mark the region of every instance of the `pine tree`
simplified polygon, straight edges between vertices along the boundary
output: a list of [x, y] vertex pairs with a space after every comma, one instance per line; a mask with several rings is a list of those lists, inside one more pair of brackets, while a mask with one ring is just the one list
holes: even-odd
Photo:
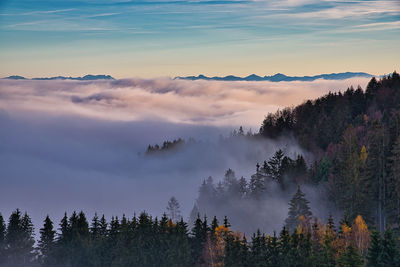
[[228, 220], [227, 216], [224, 216], [224, 220], [223, 223], [224, 227], [229, 228], [231, 227], [231, 225]]
[[22, 218], [21, 225], [23, 233], [22, 238], [22, 245], [23, 253], [22, 257], [24, 265], [30, 265], [34, 260], [35, 256], [34, 243], [35, 243], [34, 236], [34, 228], [33, 224], [29, 215], [25, 212]]
[[368, 267], [372, 267], [383, 266], [382, 257], [382, 253], [383, 247], [380, 233], [378, 231], [374, 230], [371, 233], [371, 241], [367, 256], [367, 265]]
[[309, 202], [305, 197], [305, 195], [301, 190], [299, 185], [297, 191], [291, 200], [289, 204], [289, 208], [288, 217], [285, 221], [285, 225], [287, 229], [292, 230], [296, 228], [297, 226], [299, 217], [302, 215], [308, 220], [312, 218], [312, 213], [310, 210], [309, 206]]
[[382, 256], [381, 260], [385, 267], [394, 266], [399, 266], [400, 264], [399, 250], [395, 239], [390, 228], [389, 228], [385, 231], [384, 236], [384, 238], [382, 244]]
[[215, 230], [219, 225], [218, 226], [218, 221], [215, 215], [214, 217], [211, 224], [211, 230], [210, 228], [212, 236], [214, 236]]
[[52, 256], [53, 257], [55, 242], [55, 232], [53, 229], [53, 223], [48, 215], [47, 215], [44, 221], [44, 226], [40, 230], [40, 239], [38, 243], [38, 248], [40, 252], [40, 262], [41, 262], [43, 266], [52, 266], [54, 263]]
[[71, 227], [69, 223], [67, 213], [65, 212], [63, 217], [60, 222], [59, 227], [60, 234], [58, 234], [56, 242], [55, 258], [56, 258], [57, 263], [62, 264], [68, 264], [70, 259], [71, 250], [70, 245], [71, 240], [72, 238], [71, 231]]
[[6, 246], [5, 240], [6, 234], [6, 225], [4, 221], [4, 219], [1, 213], [0, 214], [0, 266], [2, 266], [6, 259], [6, 250], [5, 252]]
[[335, 265], [335, 260], [334, 255], [335, 257], [335, 251], [333, 246], [334, 238], [335, 238], [332, 234], [332, 232], [328, 229], [327, 229], [323, 238], [323, 243], [322, 250], [320, 256], [318, 259], [319, 264], [315, 266], [332, 267], [336, 266]]
[[239, 180], [239, 192], [240, 198], [243, 198], [247, 196], [248, 192], [248, 187], [246, 179], [242, 176]]
[[361, 267], [363, 266], [363, 262], [362, 258], [358, 253], [356, 249], [352, 246], [348, 246], [345, 251], [339, 258], [338, 261], [338, 266], [343, 267]]
[[191, 243], [193, 258], [194, 263], [196, 264], [202, 252], [202, 249], [206, 240], [207, 234], [206, 236], [207, 232], [203, 227], [203, 223], [201, 219], [199, 213], [194, 224], [194, 226], [192, 230], [192, 236]]
[[282, 180], [282, 175], [281, 171], [282, 161], [284, 157], [284, 154], [282, 150], [280, 149], [278, 150], [277, 150], [273, 156], [268, 162], [269, 169], [268, 167], [267, 172], [267, 173], [269, 176], [280, 184], [281, 184]]
[[94, 240], [98, 238], [100, 233], [100, 226], [99, 219], [97, 213], [95, 213], [94, 217], [93, 217], [90, 229], [90, 233], [92, 237]]
[[17, 210], [12, 213], [9, 219], [6, 236], [6, 249], [8, 266], [27, 266], [31, 264], [34, 258], [34, 249], [33, 226], [30, 218], [26, 213], [22, 216], [18, 208]]
[[[389, 170], [390, 168], [389, 177], [389, 185], [388, 187], [390, 199], [389, 213], [392, 215], [390, 223], [395, 224], [400, 221], [400, 135], [396, 140], [391, 151], [391, 157], [389, 157]], [[400, 232], [400, 229], [397, 229], [397, 232]]]
[[287, 231], [286, 227], [283, 227], [282, 231], [280, 232], [278, 245], [279, 247], [279, 256], [278, 260], [279, 262], [279, 266], [292, 266], [293, 262], [291, 257], [289, 257], [290, 254], [292, 249], [291, 244], [291, 238], [288, 231]]
[[259, 166], [257, 163], [257, 169], [256, 174], [252, 175], [250, 180], [249, 187], [250, 193], [253, 198], [257, 200], [261, 199], [266, 190], [265, 182], [264, 177], [260, 172], [259, 170]]

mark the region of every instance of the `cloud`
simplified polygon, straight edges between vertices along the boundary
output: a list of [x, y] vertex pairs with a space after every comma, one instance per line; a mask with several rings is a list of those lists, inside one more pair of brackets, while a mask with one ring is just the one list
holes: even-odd
[[76, 81], [22, 81], [0, 80], [0, 104], [7, 112], [39, 112], [63, 115], [74, 115], [114, 121], [127, 121], [150, 120], [197, 125], [204, 125], [237, 127], [241, 125], [258, 128], [262, 120], [267, 113], [283, 107], [299, 104], [308, 98], [314, 98], [331, 91], [343, 90], [352, 85], [365, 87], [369, 79], [365, 78], [336, 81], [319, 80], [311, 82], [234, 82], [174, 80], [167, 78], [146, 79], [134, 78], [111, 81], [82, 82]]

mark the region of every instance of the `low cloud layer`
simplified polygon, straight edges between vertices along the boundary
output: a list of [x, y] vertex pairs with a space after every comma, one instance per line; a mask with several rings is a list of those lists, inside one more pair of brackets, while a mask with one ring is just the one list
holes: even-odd
[[[227, 135], [232, 128], [243, 124], [257, 130], [265, 114], [278, 108], [299, 103], [306, 98], [322, 95], [330, 90], [343, 89], [351, 85], [366, 84], [366, 80], [275, 83], [184, 81], [160, 78], [151, 80], [134, 79], [88, 82], [64, 81], [24, 81], [0, 80], [0, 212], [7, 217], [15, 207], [28, 211], [33, 217], [35, 225], [39, 226], [48, 212], [58, 224], [64, 211], [85, 210], [90, 218], [95, 212], [104, 213], [108, 216], [125, 214], [132, 216], [134, 211], [146, 210], [154, 215], [160, 215], [165, 209], [169, 197], [176, 196], [181, 205], [185, 219], [189, 215], [202, 180], [211, 175], [217, 179], [223, 176], [228, 167], [234, 169], [238, 176], [250, 177], [255, 168], [255, 164], [269, 158], [279, 148], [285, 148], [288, 154], [304, 153], [293, 140], [285, 139], [275, 142], [267, 140], [258, 141], [240, 140], [228, 144], [218, 142], [219, 135]], [[185, 138], [191, 137], [202, 141], [175, 153], [149, 157], [143, 154], [148, 144], [153, 144], [180, 137]]]
[[273, 112], [282, 107], [298, 104], [307, 99], [320, 96], [330, 91], [344, 90], [351, 85], [364, 87], [369, 79], [365, 78], [356, 78], [347, 80], [335, 81], [318, 80], [313, 82], [233, 82], [173, 80], [168, 78], [156, 79], [127, 79], [112, 81], [81, 82], [73, 81], [24, 81], [0, 80], [0, 107], [7, 111], [30, 112], [35, 111], [55, 115], [75, 115], [115, 121], [161, 121], [201, 125], [226, 126], [235, 126], [242, 125], [258, 128], [265, 114], [269, 112]]

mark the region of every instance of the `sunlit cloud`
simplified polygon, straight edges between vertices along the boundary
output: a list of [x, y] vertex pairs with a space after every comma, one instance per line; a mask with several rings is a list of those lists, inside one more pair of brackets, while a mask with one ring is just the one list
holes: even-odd
[[306, 98], [312, 98], [320, 96], [330, 91], [343, 90], [352, 85], [356, 87], [358, 85], [365, 86], [369, 78], [337, 81], [318, 80], [311, 82], [234, 82], [174, 80], [169, 78], [145, 79], [136, 78], [111, 81], [81, 82], [69, 81], [23, 81], [1, 80], [0, 103], [3, 109], [10, 111], [32, 111], [56, 114], [71, 114], [108, 120], [124, 121], [147, 120], [153, 120], [180, 123], [221, 126], [238, 126], [243, 124], [252, 127], [257, 127], [267, 113], [284, 107], [302, 103]]

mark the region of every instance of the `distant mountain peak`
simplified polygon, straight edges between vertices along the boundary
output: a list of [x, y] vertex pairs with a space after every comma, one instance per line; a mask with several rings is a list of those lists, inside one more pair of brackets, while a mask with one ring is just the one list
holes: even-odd
[[108, 75], [95, 75], [89, 74], [82, 77], [71, 77], [61, 76], [47, 77], [33, 78], [29, 79], [22, 76], [14, 75], [6, 77], [3, 79], [23, 80], [77, 80], [81, 81], [100, 80], [115, 80], [112, 76]]
[[216, 76], [214, 77], [208, 77], [201, 74], [197, 76], [177, 77], [174, 79], [195, 80], [205, 80], [228, 81], [269, 81], [273, 82], [290, 81], [313, 81], [318, 79], [333, 80], [340, 80], [357, 77], [372, 77], [373, 75], [363, 72], [343, 72], [341, 73], [337, 73], [323, 74], [311, 76], [288, 76], [281, 73], [277, 73], [271, 76], [267, 76], [261, 77], [255, 74], [252, 74], [245, 77], [240, 77], [232, 75], [221, 77]]
[[17, 75], [13, 75], [11, 76], [6, 77], [3, 79], [11, 79], [18, 80], [22, 80], [27, 79], [25, 77]]

